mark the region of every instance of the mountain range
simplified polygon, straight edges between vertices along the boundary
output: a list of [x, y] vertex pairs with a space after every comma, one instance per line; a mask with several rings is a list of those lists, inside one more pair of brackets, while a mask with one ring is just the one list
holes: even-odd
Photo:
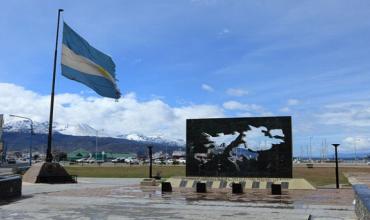
[[[97, 132], [94, 128], [87, 124], [67, 124], [53, 123], [53, 148], [62, 151], [68, 152], [79, 148], [83, 148], [90, 151], [95, 151], [96, 147], [96, 139], [98, 142], [98, 151], [115, 152], [127, 152], [138, 153], [146, 151], [147, 146], [152, 145], [155, 152], [156, 151], [166, 151], [171, 152], [174, 150], [183, 149], [186, 141], [179, 139], [170, 140], [160, 136], [147, 136], [135, 133], [115, 135], [102, 131]], [[3, 139], [9, 151], [28, 149], [30, 144], [30, 123], [25, 120], [8, 120], [4, 125]], [[47, 142], [48, 126], [48, 122], [33, 122], [33, 128], [34, 134], [32, 138], [34, 151], [35, 150], [43, 151], [46, 147]]]
[[[105, 131], [99, 131], [97, 136], [96, 130], [88, 124], [66, 124], [54, 123], [53, 130], [53, 148], [60, 151], [69, 152], [79, 148], [82, 148], [95, 153], [96, 147], [96, 140], [98, 140], [98, 151], [110, 152], [145, 153], [149, 145], [153, 146], [154, 152], [159, 151], [166, 151], [170, 153], [175, 150], [185, 150], [185, 141], [181, 139], [176, 139], [170, 140], [160, 136], [146, 136], [142, 134], [133, 133], [129, 134], [110, 134]], [[28, 150], [30, 143], [30, 122], [23, 120], [6, 120], [4, 126], [3, 139], [9, 151], [15, 151]], [[43, 152], [47, 145], [48, 122], [34, 122], [33, 148], [34, 150]], [[362, 158], [370, 155], [370, 151], [366, 151], [358, 151], [355, 157], [355, 153], [345, 152], [340, 152], [340, 158]], [[333, 158], [333, 155], [328, 155], [329, 158]]]

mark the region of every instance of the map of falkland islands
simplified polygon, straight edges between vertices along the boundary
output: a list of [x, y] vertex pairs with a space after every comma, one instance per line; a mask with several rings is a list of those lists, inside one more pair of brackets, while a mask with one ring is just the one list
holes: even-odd
[[217, 136], [212, 136], [207, 133], [203, 132], [202, 134], [209, 142], [203, 146], [208, 149], [206, 153], [198, 153], [194, 154], [194, 158], [203, 163], [207, 163], [209, 159], [209, 155], [213, 154], [218, 155], [224, 154], [227, 147], [235, 141], [237, 141], [238, 137], [242, 135], [241, 141], [233, 148], [228, 152], [225, 152], [229, 155], [228, 160], [233, 163], [234, 163], [237, 169], [239, 168], [237, 161], [250, 160], [258, 160], [259, 152], [264, 151], [270, 150], [273, 146], [279, 144], [284, 143], [284, 138], [285, 136], [282, 129], [274, 129], [268, 130], [265, 126], [256, 127], [249, 125], [249, 129], [240, 133], [236, 131], [230, 134], [218, 133]]

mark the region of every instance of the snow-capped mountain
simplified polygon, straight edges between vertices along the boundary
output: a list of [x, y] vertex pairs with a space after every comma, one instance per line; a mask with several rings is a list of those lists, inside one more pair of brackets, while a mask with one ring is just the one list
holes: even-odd
[[161, 136], [147, 136], [139, 134], [133, 133], [134, 134], [119, 135], [115, 137], [131, 140], [143, 142], [164, 143], [177, 145], [182, 146], [186, 145], [185, 144], [185, 141], [181, 139], [170, 140], [165, 138]]
[[68, 124], [64, 125], [56, 123], [53, 128], [54, 130], [62, 134], [76, 136], [94, 136], [98, 135], [100, 136], [104, 136], [106, 135], [102, 135], [101, 132], [98, 131], [93, 128], [87, 124]]
[[[185, 141], [181, 139], [170, 140], [160, 136], [147, 136], [140, 134], [133, 133], [131, 134], [115, 135], [107, 133], [105, 130], [98, 130], [98, 136], [101, 137], [109, 137], [118, 138], [136, 141], [143, 142], [161, 143], [181, 146], [185, 146]], [[87, 124], [64, 124], [53, 122], [53, 132], [62, 134], [66, 135], [77, 136], [96, 136], [97, 132], [94, 128]], [[5, 120], [4, 131], [9, 132], [30, 132], [30, 122], [26, 120], [16, 120]], [[48, 134], [48, 122], [34, 122], [33, 125], [34, 133], [41, 134]]]
[[[65, 124], [65, 125], [58, 123], [53, 123], [53, 131], [56, 132], [67, 135], [78, 136], [95, 136], [97, 131], [90, 126], [86, 124]], [[26, 120], [9, 120], [11, 121], [6, 121], [3, 127], [4, 127], [4, 131], [11, 132], [30, 132], [30, 122]], [[42, 122], [44, 123], [37, 122], [33, 122], [33, 127], [34, 133], [41, 134], [47, 134], [48, 132], [48, 122]]]
[[[11, 132], [30, 132], [30, 122], [26, 120], [12, 120], [10, 121], [5, 121], [5, 123], [3, 126], [4, 131]], [[33, 127], [34, 133], [46, 134], [48, 131], [48, 123], [46, 122], [42, 123], [36, 122], [34, 122]]]

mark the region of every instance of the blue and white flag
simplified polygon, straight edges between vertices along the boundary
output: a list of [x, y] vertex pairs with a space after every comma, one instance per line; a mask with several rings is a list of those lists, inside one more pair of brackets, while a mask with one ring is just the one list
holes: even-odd
[[80, 36], [65, 23], [64, 22], [62, 49], [62, 75], [68, 78], [82, 83], [89, 87], [102, 96], [117, 99], [119, 99], [121, 95], [116, 83], [115, 69], [115, 65], [110, 56], [103, 53], [93, 47], [84, 39]]

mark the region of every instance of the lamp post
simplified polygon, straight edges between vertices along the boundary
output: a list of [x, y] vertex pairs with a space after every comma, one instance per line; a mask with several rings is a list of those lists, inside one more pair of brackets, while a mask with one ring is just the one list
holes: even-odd
[[152, 178], [152, 146], [148, 146], [149, 160], [150, 165], [149, 170], [149, 178]]
[[336, 188], [339, 189], [339, 175], [338, 166], [338, 162], [337, 147], [341, 144], [331, 144], [334, 146], [335, 150], [335, 154], [336, 168]]
[[314, 137], [310, 136], [309, 139], [310, 137], [309, 148], [309, 160], [312, 161], [312, 138]]
[[15, 115], [10, 114], [12, 115], [9, 116], [14, 117], [25, 119], [29, 121], [30, 123], [30, 133], [31, 131], [30, 136], [31, 134], [30, 139], [29, 157], [29, 164], [31, 167], [32, 163], [32, 137], [34, 133], [33, 130], [33, 120], [27, 117]]

